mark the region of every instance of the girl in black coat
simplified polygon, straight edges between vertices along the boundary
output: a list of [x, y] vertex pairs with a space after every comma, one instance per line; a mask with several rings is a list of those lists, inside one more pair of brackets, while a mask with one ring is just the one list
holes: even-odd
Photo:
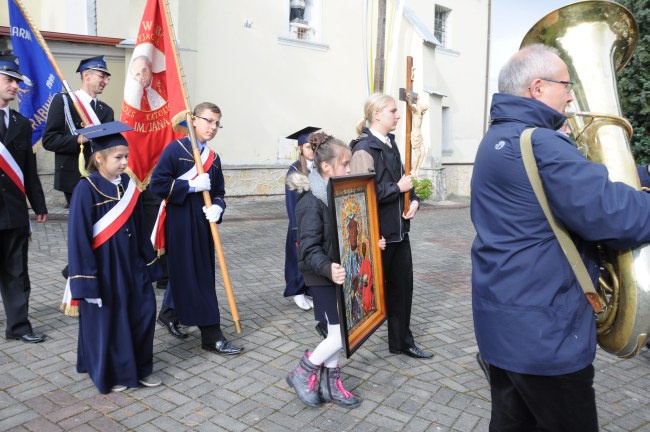
[[296, 209], [296, 214], [298, 223], [299, 267], [313, 297], [315, 317], [318, 321], [327, 322], [328, 330], [327, 336], [312, 352], [306, 351], [303, 357], [287, 378], [287, 382], [293, 387], [301, 401], [310, 406], [315, 407], [329, 401], [347, 408], [354, 408], [360, 405], [361, 399], [344, 389], [340, 376], [339, 355], [342, 343], [337, 309], [335, 284], [342, 284], [346, 276], [345, 270], [340, 263], [333, 262], [334, 248], [332, 241], [333, 226], [336, 222], [332, 220], [328, 209], [327, 184], [330, 177], [350, 174], [351, 152], [346, 144], [328, 135], [321, 144], [313, 144], [315, 148], [314, 169], [308, 177], [300, 173], [294, 173], [287, 178], [288, 187], [301, 194]]

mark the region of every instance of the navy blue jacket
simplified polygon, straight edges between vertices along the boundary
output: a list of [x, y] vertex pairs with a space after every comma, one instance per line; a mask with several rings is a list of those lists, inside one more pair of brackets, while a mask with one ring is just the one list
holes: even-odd
[[[73, 135], [67, 122], [63, 97], [67, 99], [71, 120], [77, 130], [82, 128], [82, 121], [74, 107], [70, 96], [59, 92], [53, 98], [49, 108], [42, 141], [43, 148], [49, 151], [55, 152], [55, 164], [54, 189], [71, 194], [81, 177], [79, 170], [79, 161], [80, 145], [78, 141], [78, 135]], [[114, 110], [104, 102], [98, 100], [95, 112], [100, 122], [105, 123], [114, 120]], [[84, 156], [87, 164], [91, 155], [91, 146], [87, 142], [84, 146]]]
[[[285, 246], [285, 261], [284, 272], [286, 285], [284, 295], [286, 297], [305, 294], [306, 288], [304, 278], [298, 267], [298, 227], [296, 215], [296, 207], [300, 194], [290, 188], [285, 183], [285, 202], [289, 221]], [[287, 177], [293, 173], [300, 173], [301, 163], [299, 160], [293, 163], [288, 170]]]
[[[80, 311], [77, 356], [77, 373], [88, 373], [93, 382], [102, 394], [110, 393], [112, 387], [119, 384], [135, 388], [139, 385], [138, 380], [151, 374], [153, 369], [153, 345], [155, 325], [156, 301], [151, 282], [161, 277], [160, 269], [145, 226], [142, 204], [138, 201], [131, 215], [111, 238], [93, 250], [93, 226], [120, 202], [122, 197], [117, 186], [95, 171], [81, 181], [73, 194], [70, 207], [68, 231], [68, 259], [72, 299], [102, 298], [102, 307], [83, 301], [79, 303]], [[126, 190], [130, 181], [126, 174], [121, 174], [122, 184]]]
[[[206, 326], [220, 324], [220, 314], [215, 285], [215, 251], [210, 226], [202, 209], [205, 204], [202, 193], [190, 193], [189, 181], [179, 178], [194, 166], [194, 162], [190, 140], [186, 137], [167, 144], [152, 174], [150, 185], [151, 192], [167, 200], [165, 228], [169, 283], [164, 301], [166, 306], [173, 307], [182, 324], [190, 326]], [[219, 205], [225, 212], [225, 185], [220, 158], [216, 154], [214, 160], [207, 171], [211, 180], [210, 194], [213, 205]]]
[[478, 149], [471, 184], [471, 217], [477, 234], [472, 247], [472, 293], [475, 330], [480, 352], [490, 364], [514, 372], [539, 375], [559, 375], [577, 371], [591, 364], [595, 356], [596, 334], [594, 314], [535, 196], [525, 171], [521, 156], [519, 138], [524, 128], [539, 127], [532, 135], [533, 148], [540, 175], [552, 212], [572, 236], [595, 285], [599, 271], [596, 241], [601, 241], [611, 248], [620, 249], [635, 247], [650, 239], [650, 196], [624, 184], [609, 181], [606, 166], [588, 161], [565, 135], [556, 131], [566, 119], [562, 114], [533, 99], [495, 93], [491, 109], [492, 123]]
[[2, 141], [6, 148], [20, 168], [23, 174], [25, 193], [21, 191], [11, 178], [0, 168], [0, 230], [7, 230], [30, 226], [27, 202], [24, 195], [26, 195], [36, 215], [47, 214], [47, 209], [43, 189], [37, 173], [37, 166], [36, 157], [32, 149], [31, 140], [31, 128], [29, 120], [14, 110], [10, 108], [9, 125], [6, 136]]

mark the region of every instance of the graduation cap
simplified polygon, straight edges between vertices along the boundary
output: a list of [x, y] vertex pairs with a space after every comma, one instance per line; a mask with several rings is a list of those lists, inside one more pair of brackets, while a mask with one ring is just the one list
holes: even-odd
[[119, 121], [113, 121], [77, 130], [78, 133], [91, 140], [91, 153], [122, 145], [128, 146], [128, 142], [121, 133], [122, 132], [133, 130], [133, 128]]
[[21, 74], [18, 65], [18, 57], [11, 55], [7, 55], [5, 56], [0, 56], [0, 73], [14, 78], [20, 81], [23, 81], [26, 85], [31, 86], [32, 84], [31, 80], [25, 76]]
[[81, 60], [79, 65], [76, 71], [80, 73], [87, 69], [96, 70], [102, 72], [110, 76], [104, 56], [99, 56]]
[[308, 126], [286, 137], [287, 139], [291, 139], [298, 140], [298, 145], [300, 146], [306, 143], [310, 134], [321, 129], [322, 128], [316, 127]]

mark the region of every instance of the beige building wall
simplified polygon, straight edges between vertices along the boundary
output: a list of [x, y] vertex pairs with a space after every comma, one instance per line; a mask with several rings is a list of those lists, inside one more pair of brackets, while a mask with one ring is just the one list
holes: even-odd
[[[406, 56], [413, 57], [414, 75], [413, 89], [429, 107], [422, 128], [427, 153], [420, 176], [442, 182], [447, 194], [469, 196], [469, 182], [476, 150], [484, 132], [485, 106], [485, 93], [487, 85], [487, 53], [489, 0], [444, 1], [435, 3], [425, 0], [410, 0], [405, 2], [405, 11], [400, 34], [400, 46], [398, 59], [404, 64]], [[434, 34], [435, 10], [436, 4], [449, 10], [445, 46], [440, 45]], [[399, 88], [406, 86], [406, 75], [405, 66], [399, 66], [397, 81], [389, 92], [397, 96]], [[403, 121], [397, 130], [404, 136], [405, 130]]]
[[[313, 28], [309, 40], [296, 40], [289, 25], [289, 1], [169, 0], [170, 10], [175, 29], [191, 104], [207, 101], [215, 102], [223, 110], [223, 127], [211, 144], [221, 156], [225, 169], [228, 193], [232, 195], [263, 194], [283, 194], [284, 173], [295, 157], [294, 143], [283, 138], [287, 135], [307, 125], [317, 126], [348, 142], [356, 136], [354, 128], [363, 115], [363, 104], [367, 96], [364, 37], [364, 3], [360, 0], [309, 0], [306, 14]], [[445, 166], [449, 193], [465, 195], [469, 192], [462, 177], [467, 175], [483, 131], [488, 9], [488, 0], [447, 0], [443, 5], [451, 10], [448, 27], [450, 43], [446, 49], [427, 43], [406, 18], [401, 19], [394, 80], [386, 92], [398, 98], [398, 88], [405, 85], [405, 56], [414, 56], [415, 90], [427, 99], [430, 107], [423, 125], [427, 155], [425, 167]], [[78, 76], [74, 73], [79, 59], [102, 54], [107, 56], [112, 79], [102, 98], [114, 108], [119, 119], [124, 79], [146, 0], [98, 0], [93, 2], [77, 0], [22, 0], [41, 30], [117, 38], [124, 40], [117, 46], [51, 42], [50, 47], [70, 84], [77, 88]], [[404, 5], [412, 10], [429, 32], [433, 32], [435, 3], [427, 0], [405, 0]], [[0, 26], [8, 25], [6, 0], [0, 0]], [[43, 172], [48, 173], [48, 151], [39, 151]], [[404, 150], [404, 121], [395, 133]], [[450, 131], [449, 139], [443, 140], [442, 129]], [[405, 114], [405, 104], [400, 103], [401, 116]]]

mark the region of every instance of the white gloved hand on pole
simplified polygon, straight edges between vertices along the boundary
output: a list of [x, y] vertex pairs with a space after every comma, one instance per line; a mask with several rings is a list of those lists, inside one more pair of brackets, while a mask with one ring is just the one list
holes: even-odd
[[204, 205], [203, 210], [206, 216], [206, 219], [210, 222], [218, 222], [219, 219], [223, 210], [220, 206], [216, 205], [213, 205], [208, 208], [207, 209]]
[[208, 173], [204, 173], [199, 175], [193, 179], [188, 180], [188, 185], [194, 188], [194, 192], [210, 191], [211, 187], [211, 183], [210, 178]]

